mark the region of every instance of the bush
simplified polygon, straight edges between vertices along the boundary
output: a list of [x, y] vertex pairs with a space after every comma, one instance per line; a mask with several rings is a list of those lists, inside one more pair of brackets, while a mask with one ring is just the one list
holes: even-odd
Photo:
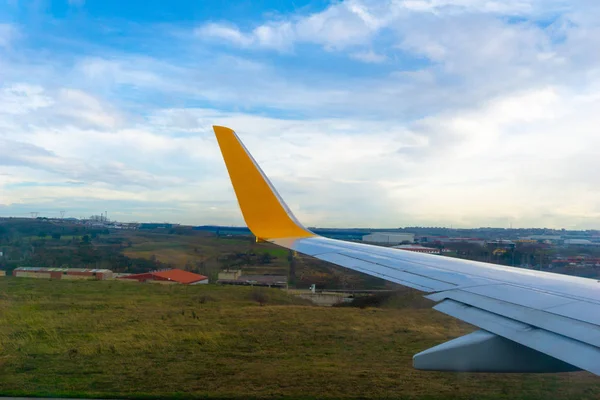
[[423, 297], [422, 293], [411, 289], [402, 289], [394, 292], [385, 292], [355, 297], [352, 302], [346, 303], [341, 303], [334, 306], [340, 307], [353, 307], [364, 308], [373, 307], [380, 308], [409, 309], [423, 309], [432, 308], [433, 302]]
[[256, 301], [261, 306], [262, 306], [268, 302], [268, 295], [264, 289], [255, 289], [251, 294], [251, 296], [252, 300]]

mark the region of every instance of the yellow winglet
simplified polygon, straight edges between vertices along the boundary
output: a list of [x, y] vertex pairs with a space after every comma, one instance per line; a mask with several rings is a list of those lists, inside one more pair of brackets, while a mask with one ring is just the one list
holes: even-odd
[[302, 226], [293, 215], [260, 168], [233, 130], [220, 126], [213, 126], [214, 131], [218, 142], [239, 204], [247, 226], [258, 239], [266, 240], [280, 238], [298, 238], [316, 236], [311, 232]]

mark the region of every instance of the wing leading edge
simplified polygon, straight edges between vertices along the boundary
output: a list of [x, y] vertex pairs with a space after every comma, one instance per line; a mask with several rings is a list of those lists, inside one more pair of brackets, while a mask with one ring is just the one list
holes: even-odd
[[424, 351], [414, 356], [413, 363], [416, 368], [427, 370], [501, 372], [557, 372], [583, 369], [600, 376], [600, 283], [596, 280], [450, 258], [319, 237], [304, 227], [294, 216], [233, 130], [219, 126], [213, 126], [242, 213], [249, 228], [257, 238], [344, 267], [375, 276], [428, 293], [427, 297], [438, 302], [435, 309], [479, 327], [481, 330]]

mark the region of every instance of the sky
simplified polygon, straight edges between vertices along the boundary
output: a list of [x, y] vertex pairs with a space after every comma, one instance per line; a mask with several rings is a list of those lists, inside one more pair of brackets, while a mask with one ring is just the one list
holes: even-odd
[[211, 125], [225, 125], [234, 128], [299, 220], [311, 227], [483, 226], [600, 229], [600, 4], [594, 0], [407, 0], [295, 1], [74, 0], [0, 0], [0, 216], [29, 216], [32, 211], [46, 217], [85, 217], [107, 211], [110, 218], [122, 221], [244, 225]]

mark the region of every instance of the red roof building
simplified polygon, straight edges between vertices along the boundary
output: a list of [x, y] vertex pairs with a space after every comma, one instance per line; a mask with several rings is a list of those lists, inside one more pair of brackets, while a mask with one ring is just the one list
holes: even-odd
[[191, 285], [202, 284], [207, 284], [209, 281], [208, 277], [202, 275], [179, 269], [170, 269], [172, 270], [157, 271], [139, 274], [135, 274], [121, 277], [118, 279], [127, 279], [136, 280], [140, 282], [152, 281], [168, 283], [175, 283]]

